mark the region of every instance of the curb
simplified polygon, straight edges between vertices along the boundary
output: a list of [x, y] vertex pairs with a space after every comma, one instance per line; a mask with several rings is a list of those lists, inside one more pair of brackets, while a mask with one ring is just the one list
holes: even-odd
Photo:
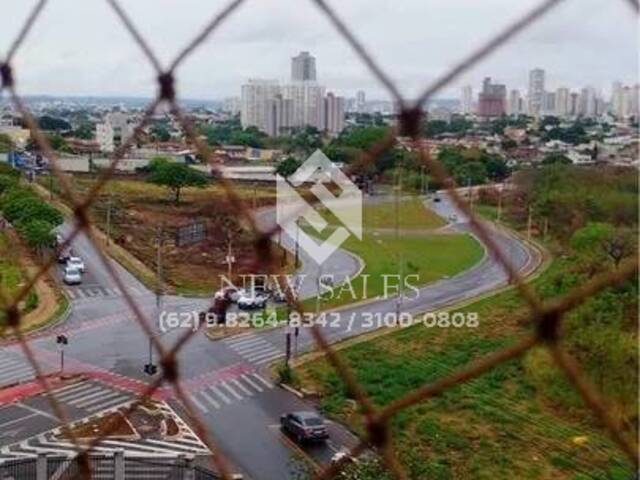
[[[547, 269], [551, 262], [551, 257], [543, 246], [537, 242], [523, 239], [517, 233], [506, 228], [506, 232], [515, 236], [524, 243], [536, 249], [540, 255], [540, 261], [534, 269], [528, 273], [526, 271], [524, 279], [529, 283], [539, 277]], [[332, 348], [337, 351], [357, 344], [375, 339], [391, 333], [398, 330], [397, 328], [387, 328], [383, 327], [369, 332], [365, 332], [351, 337], [340, 340], [332, 344]], [[494, 289], [466, 299], [462, 299], [448, 305], [444, 305], [438, 310], [456, 310], [516, 288], [512, 282]], [[292, 360], [292, 366], [298, 367], [312, 361], [316, 360], [325, 356], [324, 352], [315, 350], [306, 353]], [[424, 313], [428, 313], [434, 310], [424, 310], [416, 313], [416, 316]], [[410, 328], [416, 324], [412, 323], [411, 325], [401, 326], [400, 329]]]

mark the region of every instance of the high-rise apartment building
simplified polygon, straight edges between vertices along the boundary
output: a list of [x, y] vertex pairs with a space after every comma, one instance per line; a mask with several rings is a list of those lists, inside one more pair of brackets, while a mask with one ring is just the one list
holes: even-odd
[[561, 117], [567, 117], [570, 113], [570, 90], [565, 87], [561, 87], [556, 90], [555, 95], [555, 115]]
[[254, 126], [262, 131], [268, 132], [272, 123], [271, 118], [273, 103], [276, 97], [280, 92], [280, 88], [278, 82], [274, 80], [255, 79], [251, 79], [245, 84], [241, 86], [241, 123], [244, 129], [250, 126]]
[[316, 64], [315, 57], [309, 54], [309, 52], [304, 51], [291, 59], [291, 79], [293, 82], [308, 81], [316, 81]]
[[545, 88], [545, 71], [539, 67], [529, 72], [529, 79], [528, 98], [529, 106], [528, 110], [530, 115], [536, 116], [540, 114], [543, 107]]
[[519, 90], [515, 89], [510, 91], [507, 112], [510, 115], [519, 115], [523, 113], [522, 104], [522, 97]]
[[549, 116], [555, 115], [556, 103], [556, 96], [555, 92], [545, 92], [543, 98], [543, 102], [541, 112], [545, 115], [551, 115]]
[[463, 114], [469, 114], [473, 112], [473, 89], [471, 85], [467, 85], [462, 88], [461, 105], [461, 110]]
[[356, 112], [359, 113], [364, 113], [366, 110], [366, 95], [364, 91], [362, 90], [358, 90], [356, 94]]
[[329, 135], [334, 136], [340, 133], [344, 129], [345, 107], [345, 101], [343, 97], [335, 96], [333, 93], [329, 92], [324, 99], [324, 129]]
[[490, 77], [485, 77], [482, 90], [479, 95], [478, 106], [478, 115], [485, 118], [503, 116], [506, 112], [506, 86], [502, 84], [493, 84]]
[[596, 116], [597, 112], [597, 95], [595, 89], [591, 87], [586, 87], [581, 90], [580, 94], [579, 103], [578, 114], [587, 117], [591, 117]]

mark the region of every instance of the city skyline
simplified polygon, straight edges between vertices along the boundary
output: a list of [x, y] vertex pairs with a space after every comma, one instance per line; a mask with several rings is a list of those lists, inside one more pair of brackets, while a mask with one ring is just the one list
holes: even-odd
[[[333, 86], [337, 95], [352, 97], [360, 89], [371, 99], [388, 99], [387, 95], [345, 42], [310, 2], [292, 12], [282, 0], [274, 0], [268, 7], [249, 1], [230, 17], [226, 24], [186, 62], [179, 72], [180, 97], [217, 100], [234, 95], [239, 85], [251, 77], [271, 78], [287, 70], [289, 57], [300, 51], [311, 51], [324, 68], [317, 81]], [[142, 54], [103, 1], [91, 0], [80, 4], [59, 0], [48, 5], [15, 60], [14, 67], [22, 93], [61, 96], [152, 96], [155, 90], [153, 74]], [[485, 75], [514, 88], [524, 90], [527, 86], [526, 72], [535, 65], [553, 73], [558, 83], [571, 86], [588, 85], [605, 90], [616, 79], [626, 84], [637, 82], [637, 61], [634, 45], [638, 29], [620, 1], [603, 10], [595, 0], [567, 2], [504, 46], [439, 93], [440, 98], [457, 98], [459, 88], [466, 84], [478, 84]], [[505, 10], [503, 1], [492, 0], [481, 5], [461, 0], [445, 5], [436, 2], [409, 0], [400, 8], [382, 5], [374, 9], [360, 0], [337, 6], [337, 11], [397, 84], [407, 98], [411, 98], [461, 58], [460, 44], [478, 45], [537, 3], [527, 0]], [[138, 2], [123, 2], [123, 6], [162, 60], [167, 62], [222, 5], [195, 0], [187, 1], [180, 11], [181, 22], [176, 26], [169, 0], [153, 3], [142, 0]], [[10, 2], [2, 7], [6, 17], [16, 19], [0, 33], [0, 44], [7, 45], [31, 5], [26, 2]], [[78, 20], [72, 29], [57, 28], [71, 7]], [[426, 49], [422, 46], [438, 43], [438, 49]], [[413, 47], [399, 49], [400, 44]]]

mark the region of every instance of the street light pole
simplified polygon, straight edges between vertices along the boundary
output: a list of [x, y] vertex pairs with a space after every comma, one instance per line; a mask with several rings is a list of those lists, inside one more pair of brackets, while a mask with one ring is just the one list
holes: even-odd
[[395, 188], [395, 236], [397, 252], [398, 272], [400, 284], [398, 290], [398, 294], [396, 304], [396, 321], [399, 320], [402, 304], [403, 288], [403, 260], [402, 251], [400, 248], [400, 225], [399, 221], [400, 215], [400, 198], [402, 182], [402, 169], [398, 170], [397, 184]]
[[295, 222], [296, 224], [296, 228], [295, 249], [295, 268], [299, 267], [299, 231], [300, 227], [297, 218]]
[[107, 208], [106, 229], [106, 242], [107, 246], [108, 246], [110, 242], [111, 228], [111, 218], [112, 198], [110, 194], [107, 204]]

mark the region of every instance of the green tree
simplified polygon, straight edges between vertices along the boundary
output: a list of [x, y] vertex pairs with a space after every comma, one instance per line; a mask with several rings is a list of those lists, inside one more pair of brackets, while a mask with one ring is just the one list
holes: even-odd
[[15, 200], [3, 207], [3, 213], [5, 218], [10, 222], [15, 225], [26, 222], [38, 220], [48, 223], [51, 227], [62, 224], [63, 220], [63, 216], [60, 211], [46, 203], [38, 197], [32, 196], [24, 196]]
[[53, 245], [55, 239], [55, 235], [52, 230], [52, 225], [46, 221], [37, 219], [20, 223], [18, 227], [18, 232], [28, 245], [35, 249], [41, 254], [42, 249]]
[[0, 153], [6, 153], [12, 151], [15, 147], [15, 145], [12, 139], [7, 134], [1, 133], [0, 134]]
[[572, 162], [569, 158], [562, 154], [557, 153], [553, 153], [545, 156], [541, 163], [543, 165], [563, 164], [568, 165], [572, 164]]
[[72, 126], [69, 122], [63, 119], [46, 115], [44, 115], [38, 118], [38, 124], [39, 128], [45, 131], [68, 131], [72, 130]]
[[208, 182], [207, 176], [203, 173], [190, 167], [186, 164], [173, 162], [161, 163], [155, 166], [148, 177], [148, 181], [157, 185], [168, 187], [174, 194], [174, 200], [177, 205], [180, 201], [180, 198], [183, 188], [190, 187], [204, 188]]
[[301, 162], [294, 157], [290, 156], [278, 163], [274, 172], [287, 180], [300, 166]]

